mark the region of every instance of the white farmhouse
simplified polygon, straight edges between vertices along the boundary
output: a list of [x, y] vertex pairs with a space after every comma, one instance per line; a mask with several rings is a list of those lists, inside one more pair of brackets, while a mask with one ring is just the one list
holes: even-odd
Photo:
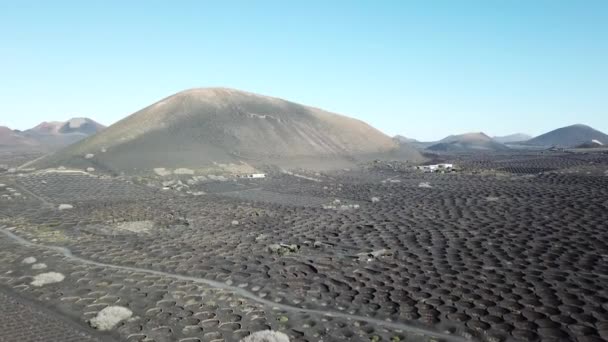
[[263, 173], [255, 173], [251, 174], [247, 174], [238, 176], [240, 178], [251, 178], [249, 179], [258, 178], [256, 179], [262, 178], [266, 178], [266, 175]]
[[442, 164], [424, 165], [416, 167], [418, 168], [416, 169], [421, 170], [426, 173], [443, 172], [451, 172], [453, 169], [453, 164], [443, 163]]

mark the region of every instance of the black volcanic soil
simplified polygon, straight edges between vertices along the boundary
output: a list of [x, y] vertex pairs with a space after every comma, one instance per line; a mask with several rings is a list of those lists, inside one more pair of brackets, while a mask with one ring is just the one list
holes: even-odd
[[[422, 174], [393, 163], [374, 163], [363, 169], [321, 175], [314, 181], [283, 174], [254, 181], [208, 183], [206, 196], [190, 196], [172, 191], [159, 191], [118, 180], [62, 174], [0, 177], [0, 182], [25, 195], [21, 199], [0, 200], [0, 225], [15, 227], [12, 232], [40, 245], [65, 246], [77, 257], [103, 264], [95, 265], [64, 257], [60, 251], [21, 245], [0, 233], [0, 283], [18, 290], [21, 294], [81, 317], [83, 325], [106, 304], [129, 306], [139, 318], [122, 324], [109, 335], [124, 340], [187, 341], [236, 340], [254, 331], [270, 328], [287, 333], [294, 341], [389, 341], [470, 339], [492, 341], [600, 341], [608, 338], [608, 155], [541, 152], [506, 152], [501, 154], [441, 156], [457, 164], [461, 172], [446, 174]], [[33, 271], [23, 267], [21, 259], [33, 255], [67, 276], [63, 283], [36, 288], [29, 285]], [[140, 231], [123, 230], [124, 223], [151, 222], [148, 230]], [[300, 246], [292, 251], [271, 252], [268, 246], [280, 243]], [[56, 210], [60, 202], [75, 205], [72, 210]], [[226, 288], [199, 282], [202, 278], [224, 284]], [[11, 192], [0, 188], [0, 196]]]
[[22, 151], [18, 151], [11, 150], [4, 148], [0, 148], [0, 172], [2, 172], [4, 168], [16, 168], [28, 162], [43, 156], [45, 152], [40, 149], [32, 148], [25, 149]]

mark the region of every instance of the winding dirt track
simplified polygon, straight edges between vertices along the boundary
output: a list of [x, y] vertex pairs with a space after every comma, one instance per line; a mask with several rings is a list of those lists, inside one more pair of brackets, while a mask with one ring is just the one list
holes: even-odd
[[141, 268], [116, 265], [98, 262], [86, 259], [73, 255], [71, 251], [67, 248], [58, 246], [50, 246], [34, 243], [18, 236], [10, 231], [5, 227], [0, 227], [1, 232], [15, 242], [21, 245], [29, 247], [34, 247], [52, 250], [62, 253], [65, 257], [76, 261], [85, 264], [110, 268], [114, 269], [145, 273], [204, 284], [211, 287], [226, 290], [232, 292], [237, 295], [270, 307], [277, 308], [289, 312], [294, 312], [305, 313], [313, 315], [333, 317], [362, 322], [366, 322], [370, 324], [396, 330], [401, 330], [408, 333], [428, 336], [442, 339], [449, 342], [462, 342], [469, 341], [461, 337], [434, 331], [402, 323], [387, 321], [361, 316], [332, 311], [308, 309], [277, 303], [260, 297], [244, 289], [204, 278], [192, 277]]

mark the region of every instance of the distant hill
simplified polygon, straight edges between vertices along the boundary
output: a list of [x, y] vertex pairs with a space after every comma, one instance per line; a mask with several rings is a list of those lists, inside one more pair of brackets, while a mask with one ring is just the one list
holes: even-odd
[[81, 134], [89, 136], [97, 133], [107, 127], [91, 119], [87, 118], [72, 118], [63, 124], [59, 129], [59, 134]]
[[[155, 168], [182, 168], [201, 169], [212, 168], [222, 164], [278, 165], [283, 167], [340, 167], [371, 158], [394, 157], [416, 160], [422, 159], [421, 155], [412, 148], [400, 146], [392, 139], [364, 122], [344, 116], [279, 99], [226, 88], [204, 88], [184, 91], [168, 97], [129, 116], [93, 136], [37, 161], [34, 166], [41, 167], [62, 165], [80, 167], [94, 163], [96, 168], [128, 173], [150, 172]], [[87, 154], [95, 154], [90, 160], [83, 158]]]
[[65, 122], [55, 121], [47, 122], [45, 121], [34, 127], [30, 129], [26, 130], [26, 132], [36, 133], [41, 134], [57, 134], [59, 130], [60, 127], [65, 124]]
[[595, 140], [605, 145], [608, 144], [608, 135], [607, 135], [588, 126], [580, 124], [560, 128], [541, 135], [527, 141], [523, 144], [537, 146], [553, 146], [569, 148], [569, 147], [573, 147]]
[[595, 139], [588, 142], [583, 143], [576, 146], [574, 147], [577, 148], [603, 148], [607, 146], [603, 144], [603, 143]]
[[79, 141], [105, 128], [106, 127], [88, 118], [75, 118], [64, 122], [54, 121], [42, 123], [33, 128], [24, 131], [14, 130], [0, 125], [0, 148], [9, 151], [21, 151], [25, 150], [30, 151], [48, 152], [57, 150], [75, 142]]
[[510, 134], [512, 135], [502, 136], [496, 136], [491, 139], [495, 140], [497, 142], [504, 144], [517, 142], [521, 142], [526, 141], [532, 138], [532, 136], [526, 134], [520, 133]]
[[40, 145], [40, 143], [34, 139], [29, 138], [20, 131], [14, 130], [4, 126], [0, 126], [0, 150], [21, 150], [25, 149], [38, 148]]
[[470, 133], [458, 135], [452, 135], [445, 138], [433, 145], [426, 148], [431, 151], [456, 152], [479, 151], [495, 151], [508, 150], [508, 147], [500, 143], [495, 141], [484, 133], [478, 132], [480, 133]]
[[44, 122], [31, 129], [24, 131], [23, 134], [28, 137], [37, 141], [50, 150], [55, 150], [72, 144], [98, 132], [106, 127], [88, 118], [73, 118], [64, 122], [53, 121], [51, 122]]
[[400, 135], [397, 135], [393, 137], [393, 139], [400, 143], [413, 143], [418, 142], [418, 140], [410, 138], [408, 138], [404, 136]]

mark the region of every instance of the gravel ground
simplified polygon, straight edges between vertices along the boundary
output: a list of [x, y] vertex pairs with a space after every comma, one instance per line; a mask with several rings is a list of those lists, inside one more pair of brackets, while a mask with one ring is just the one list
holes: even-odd
[[[608, 199], [608, 154], [527, 153], [490, 156], [454, 156], [462, 172], [453, 174], [424, 174], [387, 164], [322, 176], [318, 182], [282, 174], [254, 185], [207, 185], [215, 193], [194, 197], [171, 191], [157, 192], [115, 179], [82, 179], [72, 182], [71, 175], [55, 175], [53, 179], [3, 178], [0, 182], [19, 191], [38, 195], [0, 207], [1, 225], [34, 245], [22, 245], [8, 235], [0, 233], [0, 275], [0, 282], [28, 296], [81, 316], [83, 325], [107, 305], [127, 306], [138, 319], [124, 323], [112, 331], [121, 340], [190, 341], [222, 339], [230, 342], [267, 328], [284, 332], [296, 341], [365, 341], [442, 340], [601, 341], [608, 338]], [[24, 267], [21, 261], [31, 255], [49, 265], [43, 272], [62, 272], [66, 280], [38, 288], [30, 285], [34, 270]], [[322, 206], [336, 202], [359, 204], [347, 210], [326, 210]], [[146, 221], [146, 230], [126, 230], [119, 227]], [[47, 203], [71, 203], [74, 209], [60, 211]], [[48, 249], [44, 246], [64, 246], [67, 250]], [[57, 190], [71, 183], [71, 192]]]
[[0, 341], [5, 342], [75, 342], [79, 341], [102, 342], [102, 341], [109, 342], [114, 340], [107, 337], [101, 338], [95, 337], [93, 333], [81, 327], [59, 314], [23, 298], [12, 291], [7, 290], [0, 287], [0, 326]]

